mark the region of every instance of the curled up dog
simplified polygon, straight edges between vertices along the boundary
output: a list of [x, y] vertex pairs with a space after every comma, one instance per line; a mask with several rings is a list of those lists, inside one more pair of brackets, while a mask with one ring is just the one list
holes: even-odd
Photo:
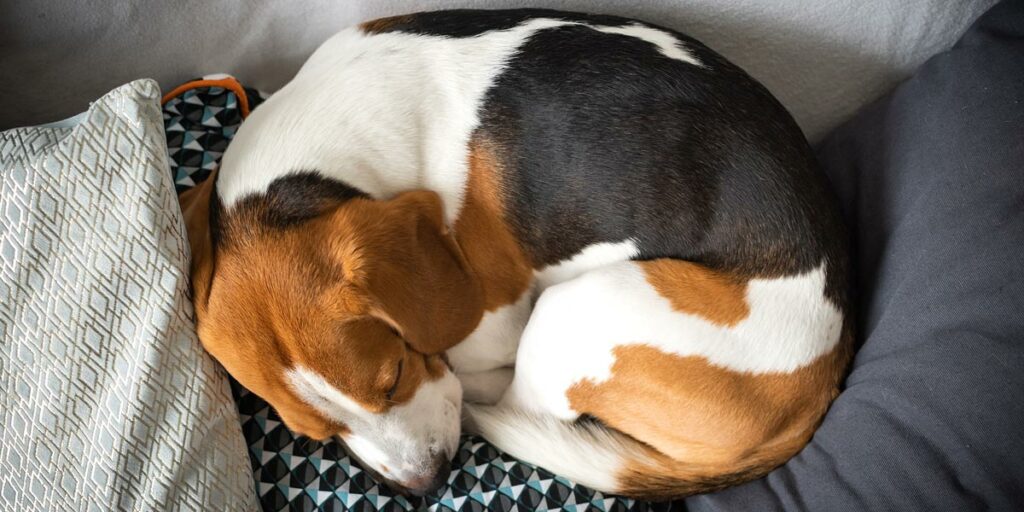
[[402, 491], [420, 495], [441, 485], [464, 423], [510, 454], [602, 491], [663, 500], [713, 490], [763, 476], [796, 454], [808, 441], [838, 392], [851, 352], [845, 235], [838, 212], [801, 132], [783, 106], [747, 74], [692, 38], [648, 23], [614, 17], [539, 10], [432, 12], [382, 19], [342, 31], [319, 47], [293, 80], [250, 115], [228, 149], [216, 174], [181, 198], [193, 254], [192, 283], [200, 340], [240, 383], [270, 402], [291, 430], [318, 439], [338, 437], [363, 464]]

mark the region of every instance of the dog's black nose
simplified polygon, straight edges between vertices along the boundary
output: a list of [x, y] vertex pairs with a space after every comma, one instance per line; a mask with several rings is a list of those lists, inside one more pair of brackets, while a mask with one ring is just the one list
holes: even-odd
[[442, 454], [435, 458], [433, 466], [437, 468], [433, 473], [400, 483], [406, 492], [414, 496], [424, 496], [436, 490], [446, 483], [450, 473], [451, 464], [449, 459], [446, 455]]

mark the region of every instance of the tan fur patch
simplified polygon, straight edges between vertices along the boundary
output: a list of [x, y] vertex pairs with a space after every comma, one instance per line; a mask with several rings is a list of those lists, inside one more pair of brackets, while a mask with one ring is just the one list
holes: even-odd
[[469, 171], [466, 195], [460, 214], [455, 226], [455, 235], [470, 265], [480, 280], [484, 291], [484, 306], [487, 311], [492, 311], [502, 306], [514, 303], [528, 288], [533, 278], [533, 269], [505, 219], [505, 206], [501, 179], [503, 168], [498, 156], [499, 148], [491, 141], [478, 135], [470, 142]]
[[188, 235], [191, 253], [190, 267], [191, 279], [191, 289], [194, 305], [198, 313], [200, 309], [205, 310], [208, 299], [209, 287], [213, 275], [212, 244], [209, 222], [211, 195], [213, 193], [216, 176], [215, 170], [207, 180], [181, 194], [179, 199]]
[[733, 326], [748, 316], [750, 311], [745, 298], [747, 282], [743, 280], [688, 261], [668, 259], [638, 262], [646, 275], [647, 280], [659, 294], [668, 299], [675, 310], [700, 316], [713, 323], [724, 326]]
[[[236, 208], [222, 218], [221, 241], [214, 259], [209, 250], [209, 201], [212, 185], [182, 199], [194, 252], [193, 279], [196, 295], [199, 336], [205, 347], [240, 383], [269, 402], [293, 430], [320, 439], [344, 432], [346, 427], [322, 416], [296, 396], [284, 379], [286, 371], [300, 365], [314, 371], [369, 411], [380, 412], [411, 399], [422, 382], [439, 378], [447, 369], [440, 353], [469, 334], [483, 314], [481, 292], [453, 238], [445, 232], [439, 198], [432, 192], [409, 192], [386, 202], [357, 198], [299, 226], [280, 230], [257, 222], [264, 217], [259, 201]], [[400, 360], [402, 370], [393, 397], [386, 398], [395, 383]], [[212, 275], [212, 260], [216, 261], [216, 275]]]
[[[439, 354], [474, 330], [483, 312], [515, 302], [529, 286], [533, 271], [505, 221], [498, 147], [479, 137], [470, 147], [470, 171], [465, 202], [452, 237], [444, 227], [439, 197], [430, 191], [408, 192], [388, 201], [353, 198], [296, 228], [278, 229], [261, 224], [269, 206], [258, 201], [236, 207], [221, 218], [221, 244], [214, 259], [209, 224], [213, 178], [181, 197], [194, 254], [192, 274], [200, 336], [205, 347], [239, 382], [271, 403], [292, 429], [318, 439], [345, 431], [345, 427], [323, 417], [297, 397], [284, 381], [283, 374], [298, 364], [314, 371], [368, 410], [380, 412], [411, 399], [422, 382], [443, 376], [446, 366]], [[401, 377], [390, 401], [385, 396], [395, 383], [398, 361], [402, 361]]]
[[413, 15], [397, 15], [368, 21], [360, 24], [359, 27], [363, 32], [370, 34], [375, 34], [384, 32], [397, 25], [407, 23], [413, 19]]
[[575, 384], [567, 393], [572, 409], [591, 415], [610, 427], [643, 444], [638, 450], [646, 454], [639, 460], [629, 460], [619, 476], [621, 493], [657, 499], [715, 490], [759, 477], [788, 460], [809, 441], [839, 389], [849, 358], [849, 346], [852, 336], [845, 327], [843, 338], [834, 350], [795, 372], [758, 374], [740, 373], [712, 365], [702, 357], [668, 354], [648, 345], [623, 345], [614, 350], [615, 361], [609, 379], [598, 384], [588, 379]]
[[649, 444], [672, 458], [697, 464], [729, 466], [745, 459], [768, 446], [802, 446], [833, 396], [840, 374], [835, 354], [829, 354], [792, 373], [746, 374], [710, 365], [703, 357], [683, 357], [666, 353], [648, 345], [627, 345], [615, 348], [611, 379], [598, 383], [586, 380], [574, 385], [567, 393], [573, 410], [595, 416], [609, 425]]
[[[210, 208], [216, 175], [216, 171], [208, 179], [182, 194], [179, 199], [184, 217], [191, 249], [191, 286], [199, 336], [205, 348], [244, 385], [272, 403], [278, 413], [287, 418], [293, 429], [316, 438], [325, 438], [347, 432], [345, 427], [325, 418], [302, 403], [280, 379], [282, 362], [289, 360], [266, 328], [265, 320], [253, 312], [261, 311], [263, 305], [256, 293], [246, 293], [230, 297], [211, 294], [214, 280], [214, 258], [210, 226]], [[211, 322], [210, 310], [220, 312], [227, 311], [228, 322]], [[227, 273], [232, 273], [231, 265], [227, 263]]]

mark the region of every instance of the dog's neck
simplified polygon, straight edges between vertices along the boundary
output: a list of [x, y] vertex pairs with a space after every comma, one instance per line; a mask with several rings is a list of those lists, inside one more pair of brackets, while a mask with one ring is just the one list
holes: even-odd
[[488, 143], [475, 138], [470, 145], [469, 172], [465, 198], [454, 226], [455, 237], [481, 285], [484, 297], [484, 310], [491, 311], [502, 305], [513, 303], [528, 290], [533, 280], [534, 266], [506, 220], [504, 200], [499, 185], [501, 166]]

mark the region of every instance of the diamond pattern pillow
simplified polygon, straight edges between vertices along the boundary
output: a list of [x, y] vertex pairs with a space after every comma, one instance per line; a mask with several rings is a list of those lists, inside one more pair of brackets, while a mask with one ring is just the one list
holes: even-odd
[[195, 336], [187, 290], [187, 244], [169, 172], [157, 85], [143, 79], [118, 88], [92, 104], [86, 113], [58, 125], [15, 129], [0, 133], [0, 466], [0, 510], [247, 510], [257, 505], [245, 458], [245, 446], [225, 375], [202, 350]]

